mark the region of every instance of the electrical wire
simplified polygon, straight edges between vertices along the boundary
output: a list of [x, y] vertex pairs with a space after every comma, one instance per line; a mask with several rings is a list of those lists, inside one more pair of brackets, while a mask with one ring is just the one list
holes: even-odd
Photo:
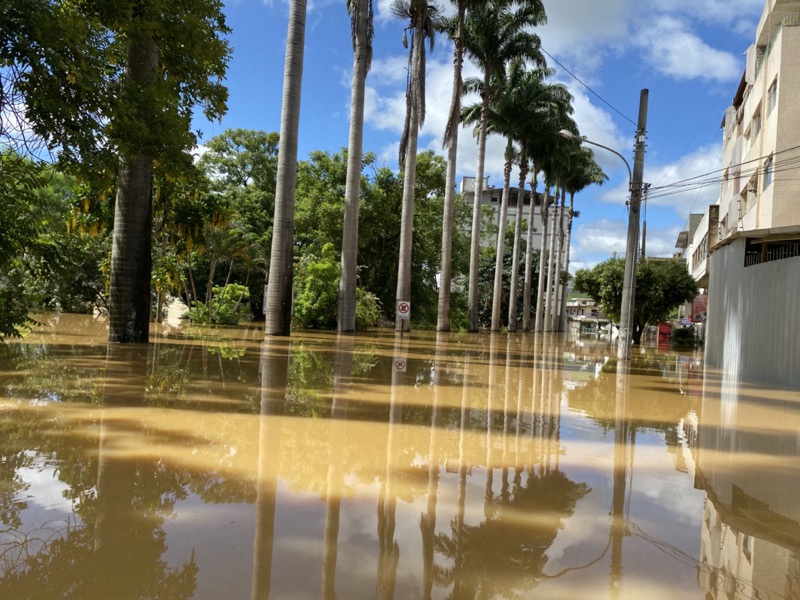
[[596, 92], [559, 61], [543, 48], [540, 46], [541, 51], [545, 54], [591, 93], [622, 117], [631, 123], [636, 127], [638, 124], [611, 104]]
[[[775, 181], [795, 181], [795, 178], [777, 176], [782, 173], [793, 172], [800, 169], [800, 156], [781, 159], [775, 159], [786, 153], [800, 149], [800, 145], [767, 156], [763, 156], [710, 172], [664, 185], [651, 187], [649, 196], [650, 200], [689, 192], [711, 186], [718, 186], [733, 177], [747, 181], [756, 176], [771, 174]], [[753, 165], [736, 172], [732, 175], [724, 173], [747, 165]], [[773, 162], [765, 164], [764, 161], [769, 158], [773, 158]]]

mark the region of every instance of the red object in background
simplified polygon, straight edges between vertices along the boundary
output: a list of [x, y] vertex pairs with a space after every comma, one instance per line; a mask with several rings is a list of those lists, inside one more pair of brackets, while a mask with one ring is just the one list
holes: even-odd
[[670, 323], [659, 323], [658, 328], [657, 349], [668, 349], [670, 346], [670, 342], [672, 330], [672, 327]]
[[706, 320], [707, 306], [707, 300], [708, 302], [707, 294], [701, 294], [694, 299], [692, 303], [692, 311], [691, 318], [693, 322], [702, 322]]

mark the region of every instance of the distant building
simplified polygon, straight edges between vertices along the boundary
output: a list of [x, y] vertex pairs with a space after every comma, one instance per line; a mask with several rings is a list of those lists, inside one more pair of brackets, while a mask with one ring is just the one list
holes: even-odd
[[[482, 192], [481, 207], [491, 207], [493, 215], [493, 224], [499, 226], [503, 188], [490, 187], [488, 178], [485, 178]], [[541, 234], [542, 228], [541, 209], [543, 194], [537, 193], [533, 207], [533, 224], [534, 228], [533, 249], [539, 249], [541, 244]], [[511, 186], [509, 196], [506, 222], [508, 227], [514, 225], [519, 204], [519, 189]], [[473, 201], [475, 189], [475, 177], [464, 177], [461, 182], [460, 191], [461, 195], [471, 206]], [[531, 190], [524, 190], [522, 197], [523, 220], [529, 221], [531, 212]], [[482, 236], [482, 245], [496, 244], [496, 239], [487, 236]], [[523, 236], [527, 234], [527, 229], [523, 229]]]
[[723, 149], [722, 182], [719, 199], [705, 214], [691, 237], [687, 232], [686, 258], [695, 279], [708, 289], [708, 316], [705, 352], [706, 366], [733, 373], [743, 381], [761, 382], [797, 388], [800, 383], [798, 370], [787, 366], [800, 364], [800, 238], [800, 178], [797, 174], [800, 163], [800, 2], [796, 0], [768, 0], [757, 28], [755, 40], [746, 53], [746, 68], [731, 105], [723, 118]]
[[610, 320], [603, 312], [601, 307], [593, 300], [589, 298], [575, 298], [566, 300], [566, 314], [570, 329], [573, 333], [582, 334], [597, 334], [604, 330], [607, 331], [610, 326]]

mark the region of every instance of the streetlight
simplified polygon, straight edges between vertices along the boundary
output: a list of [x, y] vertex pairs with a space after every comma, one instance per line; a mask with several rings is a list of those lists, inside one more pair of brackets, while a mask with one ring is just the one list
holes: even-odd
[[629, 175], [629, 188], [630, 194], [629, 213], [622, 300], [617, 355], [618, 360], [629, 360], [632, 340], [637, 258], [639, 234], [639, 221], [643, 174], [645, 137], [648, 90], [642, 89], [640, 97], [639, 120], [636, 136], [634, 166], [633, 173], [628, 162], [620, 153], [609, 147], [576, 135], [567, 130], [560, 130], [559, 135], [566, 138], [597, 146], [609, 151], [621, 158], [625, 164]]

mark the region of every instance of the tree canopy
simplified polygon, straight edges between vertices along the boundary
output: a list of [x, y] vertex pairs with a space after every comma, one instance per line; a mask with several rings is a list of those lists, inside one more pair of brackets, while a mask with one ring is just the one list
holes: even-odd
[[[637, 267], [636, 285], [634, 303], [634, 331], [633, 338], [636, 344], [640, 342], [643, 329], [647, 324], [654, 324], [667, 320], [671, 312], [683, 303], [691, 301], [698, 295], [699, 289], [697, 283], [688, 272], [684, 263], [675, 259], [651, 259], [642, 260]], [[575, 273], [574, 287], [577, 291], [587, 294], [600, 305], [607, 316], [614, 322], [619, 323], [621, 309], [625, 259], [620, 257], [612, 257], [590, 269], [580, 269]]]

